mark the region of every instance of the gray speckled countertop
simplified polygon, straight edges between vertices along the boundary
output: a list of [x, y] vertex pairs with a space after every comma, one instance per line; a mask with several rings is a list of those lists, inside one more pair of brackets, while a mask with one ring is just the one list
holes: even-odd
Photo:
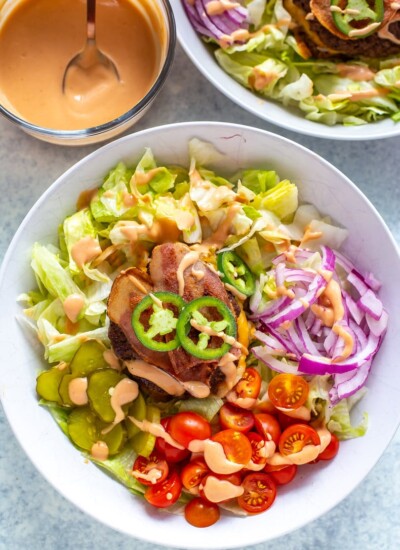
[[[195, 68], [178, 46], [173, 69], [165, 86], [151, 110], [134, 129], [140, 130], [148, 127], [180, 121], [203, 120], [230, 121], [261, 128], [281, 134], [313, 150], [335, 165], [356, 183], [375, 205], [400, 243], [400, 163], [399, 159], [400, 137], [372, 142], [338, 142], [306, 137], [276, 128], [254, 117], [235, 105], [213, 88]], [[59, 547], [64, 550], [81, 549], [127, 549], [155, 550], [161, 547], [133, 539], [113, 531], [80, 512], [56, 492], [38, 473], [20, 448], [0, 408], [0, 550], [51, 550]], [[256, 545], [253, 549], [262, 550], [272, 547], [276, 550], [313, 549], [393, 549], [400, 548], [400, 433], [399, 431], [375, 468], [351, 495], [329, 513], [300, 530], [269, 543]], [[4, 119], [0, 119], [0, 258], [1, 260], [12, 237], [26, 213], [43, 192], [61, 173], [96, 147], [65, 148], [44, 143], [27, 136]]]

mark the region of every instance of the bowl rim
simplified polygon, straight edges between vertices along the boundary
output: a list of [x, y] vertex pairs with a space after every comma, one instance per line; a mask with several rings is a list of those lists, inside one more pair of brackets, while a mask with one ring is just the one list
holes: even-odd
[[[330, 126], [317, 122], [307, 120], [294, 108], [293, 110], [270, 98], [265, 98], [252, 92], [240, 84], [220, 67], [216, 60], [205, 54], [200, 60], [196, 55], [191, 44], [192, 36], [205, 50], [207, 46], [202, 40], [200, 36], [193, 28], [187, 16], [181, 0], [170, 0], [174, 10], [177, 24], [177, 36], [180, 44], [191, 61], [200, 72], [213, 86], [234, 103], [258, 118], [276, 126], [299, 134], [322, 139], [350, 141], [362, 141], [384, 139], [398, 136], [400, 132], [400, 123], [393, 122], [389, 116], [379, 121], [356, 126], [345, 126], [341, 124]], [[262, 111], [261, 107], [264, 103], [274, 111], [271, 115], [268, 109]], [[187, 32], [191, 35], [190, 44], [187, 38]], [[182, 25], [181, 20], [184, 16], [186, 25]]]
[[[400, 250], [395, 239], [382, 217], [374, 206], [359, 188], [344, 174], [327, 160], [308, 148], [290, 139], [262, 129], [244, 125], [227, 122], [205, 121], [196, 121], [194, 122], [185, 122], [162, 125], [124, 136], [98, 148], [74, 164], [64, 172], [52, 183], [32, 206], [24, 218], [11, 241], [5, 254], [0, 269], [0, 291], [2, 290], [7, 267], [13, 255], [14, 249], [18, 242], [22, 233], [26, 231], [29, 222], [41, 205], [47, 201], [48, 197], [63, 185], [64, 180], [68, 180], [69, 175], [87, 162], [101, 156], [104, 150], [118, 148], [120, 144], [126, 141], [148, 135], [156, 135], [161, 130], [165, 131], [183, 128], [192, 128], [194, 133], [197, 128], [219, 128], [225, 132], [248, 132], [267, 136], [271, 139], [296, 148], [324, 165], [349, 185], [353, 191], [363, 198], [382, 226], [388, 239], [396, 252], [396, 261], [400, 264]], [[88, 510], [75, 498], [54, 484], [43, 465], [32, 456], [24, 442], [16, 431], [9, 415], [7, 399], [3, 399], [0, 391], [0, 400], [6, 417], [10, 427], [19, 444], [35, 467], [55, 490], [85, 514], [99, 522], [128, 536], [154, 544], [169, 545], [169, 541], [163, 542], [163, 534], [158, 534], [156, 538], [142, 534], [134, 534], [126, 529], [120, 528], [98, 517], [92, 510]], [[327, 513], [339, 503], [343, 501], [361, 482], [376, 464], [391, 441], [395, 434], [398, 426], [396, 426], [376, 459], [356, 485], [351, 486], [340, 498], [325, 506], [311, 521], [305, 518], [294, 527], [289, 526], [274, 539], [278, 538], [311, 523]], [[216, 545], [214, 541], [210, 548], [223, 550], [227, 548], [238, 548], [243, 546], [243, 542], [231, 543], [227, 546], [220, 541]], [[189, 547], [179, 543], [175, 547], [180, 548], [203, 549], [205, 545], [192, 540]], [[259, 544], [267, 540], [260, 534], [251, 540], [251, 544]]]
[[130, 109], [116, 118], [105, 123], [95, 126], [78, 130], [61, 130], [48, 128], [35, 124], [31, 123], [16, 115], [0, 104], [0, 112], [6, 119], [20, 127], [27, 132], [34, 135], [36, 134], [43, 138], [54, 139], [61, 140], [58, 142], [67, 142], [71, 140], [90, 138], [97, 136], [124, 125], [137, 116], [144, 112], [152, 100], [157, 96], [164, 84], [171, 68], [175, 54], [177, 38], [176, 20], [169, 0], [159, 0], [162, 4], [166, 16], [165, 19], [168, 36], [166, 47], [166, 55], [160, 71], [155, 81], [144, 97]]

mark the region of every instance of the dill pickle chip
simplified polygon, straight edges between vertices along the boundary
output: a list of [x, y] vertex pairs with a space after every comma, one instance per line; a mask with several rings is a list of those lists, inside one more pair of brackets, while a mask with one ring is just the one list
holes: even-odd
[[[141, 431], [133, 437], [131, 441], [133, 449], [137, 454], [142, 456], [147, 457], [151, 454], [153, 450], [155, 445], [156, 437], [150, 433]], [[151, 405], [147, 405], [146, 412], [146, 419], [151, 422], [158, 424], [160, 423], [160, 410], [156, 407]]]
[[112, 368], [109, 368], [96, 371], [91, 374], [88, 381], [87, 393], [92, 410], [105, 422], [112, 423], [115, 417], [115, 412], [111, 405], [111, 399], [112, 389], [125, 377]]
[[68, 373], [62, 377], [58, 389], [59, 398], [61, 399], [61, 403], [65, 406], [67, 406], [71, 407], [76, 406], [72, 401], [70, 398], [69, 391], [69, 384], [72, 379], [76, 377], [74, 374]]
[[95, 414], [91, 410], [89, 406], [73, 409], [68, 418], [68, 429], [69, 435], [74, 444], [85, 450], [90, 451], [94, 443], [98, 441], [98, 436], [99, 432], [98, 425], [98, 420]]
[[88, 340], [81, 345], [75, 354], [70, 364], [71, 372], [77, 376], [86, 376], [97, 370], [107, 368], [108, 364], [104, 358], [104, 353], [106, 349], [101, 343], [96, 340]]
[[145, 457], [149, 457], [153, 450], [155, 445], [156, 437], [148, 432], [140, 432], [132, 438], [132, 447], [135, 452], [139, 455]]
[[117, 424], [111, 431], [105, 434], [100, 433], [103, 431], [101, 430], [108, 426], [106, 424], [101, 428], [102, 423], [99, 421], [99, 427], [100, 427], [98, 439], [99, 440], [103, 441], [107, 444], [110, 456], [119, 452], [123, 447], [126, 441], [127, 437], [126, 430], [121, 423]]
[[112, 430], [107, 433], [101, 431], [108, 427], [108, 424], [99, 420], [95, 413], [87, 406], [73, 409], [68, 418], [68, 432], [71, 439], [74, 444], [82, 449], [90, 452], [93, 446], [97, 442], [101, 441], [106, 442], [110, 456], [115, 454], [121, 450], [126, 440], [126, 431], [121, 424], [117, 424]]
[[[138, 396], [132, 404], [130, 404], [127, 414], [127, 416], [131, 416], [135, 418], [140, 421], [143, 421], [146, 417], [146, 404], [143, 395], [139, 392]], [[127, 430], [128, 438], [130, 439], [140, 432], [140, 429], [127, 418], [125, 421]]]
[[40, 397], [48, 401], [55, 402], [61, 405], [63, 404], [59, 394], [58, 389], [60, 382], [65, 375], [70, 372], [68, 367], [61, 369], [57, 366], [55, 366], [48, 370], [40, 373], [37, 378], [36, 387], [36, 391]]

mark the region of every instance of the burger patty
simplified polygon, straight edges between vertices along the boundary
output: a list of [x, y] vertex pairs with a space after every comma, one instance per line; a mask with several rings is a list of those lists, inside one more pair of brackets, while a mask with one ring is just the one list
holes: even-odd
[[[400, 45], [389, 40], [380, 38], [376, 32], [365, 38], [355, 39], [343, 39], [332, 33], [319, 22], [315, 17], [311, 19], [306, 19], [307, 15], [312, 14], [309, 0], [283, 0], [284, 7], [289, 12], [297, 26], [293, 28], [293, 34], [299, 42], [305, 44], [309, 51], [309, 57], [320, 58], [338, 57], [345, 58], [353, 58], [357, 57], [372, 58], [382, 58], [394, 55], [400, 54]], [[390, 26], [390, 31], [396, 38], [400, 39], [400, 21], [395, 21]]]

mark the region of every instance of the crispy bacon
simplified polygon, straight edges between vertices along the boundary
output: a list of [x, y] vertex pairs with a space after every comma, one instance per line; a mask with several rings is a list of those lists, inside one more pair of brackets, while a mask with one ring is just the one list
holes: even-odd
[[[162, 291], [179, 292], [178, 269], [185, 256], [192, 251], [185, 244], [177, 242], [159, 245], [154, 248], [150, 264], [150, 275], [137, 268], [131, 268], [121, 273], [114, 282], [108, 302], [108, 314], [110, 321], [109, 337], [116, 355], [124, 360], [138, 358], [164, 369], [183, 382], [198, 381], [209, 385], [212, 393], [216, 392], [219, 385], [225, 378], [216, 361], [205, 361], [188, 354], [182, 347], [167, 353], [150, 350], [141, 344], [134, 333], [131, 323], [132, 314], [136, 306], [145, 295], [153, 291]], [[203, 296], [213, 296], [225, 303], [236, 318], [240, 310], [236, 301], [226, 290], [218, 275], [203, 262], [199, 260], [185, 269], [183, 273], [184, 284], [183, 299], [188, 302]], [[145, 383], [147, 390], [158, 399], [165, 396], [152, 383]], [[220, 346], [222, 341], [216, 337], [212, 337], [210, 344]], [[240, 351], [232, 347], [232, 353], [238, 356]], [[208, 318], [212, 318], [212, 310], [206, 314]], [[204, 272], [202, 278], [197, 277], [199, 272]]]

